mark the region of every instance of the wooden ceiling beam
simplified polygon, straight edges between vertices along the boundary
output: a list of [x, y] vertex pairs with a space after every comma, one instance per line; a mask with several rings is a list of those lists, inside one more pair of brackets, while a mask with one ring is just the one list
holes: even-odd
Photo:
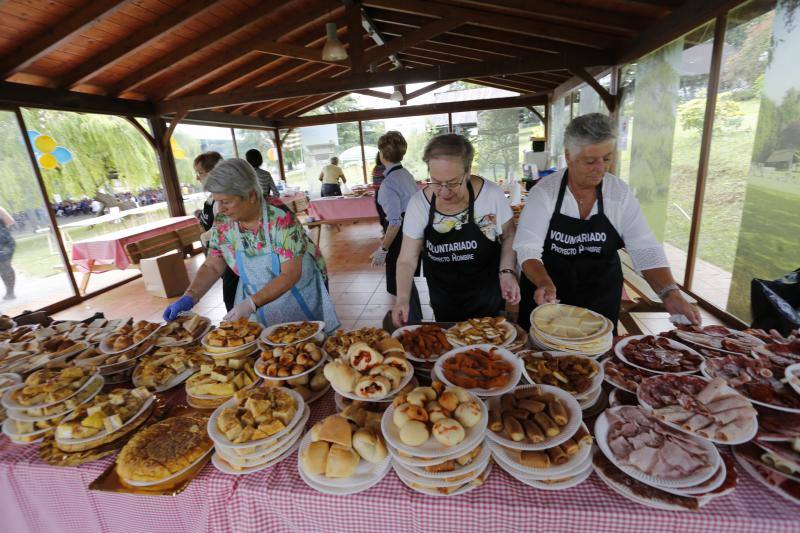
[[550, 23], [543, 24], [525, 17], [503, 15], [487, 11], [442, 4], [433, 1], [407, 0], [400, 2], [393, 0], [364, 0], [363, 4], [367, 7], [376, 7], [381, 9], [443, 18], [450, 17], [462, 17], [474, 25], [491, 28], [505, 32], [520, 33], [569, 44], [598, 49], [611, 48], [625, 44], [628, 40], [615, 35], [598, 33], [593, 31]]
[[0, 79], [5, 79], [23, 70], [41, 57], [51, 52], [77, 32], [100, 21], [103, 17], [112, 14], [124, 6], [127, 0], [92, 0], [59, 20], [54, 26], [46, 29], [0, 58]]
[[[329, 95], [324, 95], [321, 99], [319, 95], [312, 97], [305, 98], [283, 111], [285, 117], [298, 116], [311, 111], [317, 108], [347, 95], [344, 93], [334, 93]], [[276, 122], [280, 119], [276, 118], [274, 119]]]
[[55, 86], [69, 88], [73, 87], [87, 81], [98, 73], [108, 68], [128, 55], [135, 52], [155, 39], [174, 28], [207, 11], [222, 0], [197, 0], [185, 3], [177, 9], [134, 31], [124, 39], [115, 43], [82, 63], [75, 68], [71, 69], [55, 82]]
[[238, 127], [262, 129], [275, 126], [272, 122], [259, 117], [252, 117], [212, 111], [195, 111], [187, 114], [181, 122], [186, 123], [221, 126], [224, 127]]
[[280, 24], [273, 25], [267, 30], [263, 31], [259, 37], [243, 45], [237, 45], [215, 55], [210, 60], [186, 69], [177, 75], [172, 75], [169, 83], [159, 87], [157, 94], [151, 95], [153, 100], [160, 100], [183, 91], [216, 74], [222, 69], [246, 56], [263, 45], [267, 46], [284, 35], [300, 28], [322, 23], [329, 19], [331, 12], [326, 1], [325, 5], [320, 5], [314, 8], [298, 13], [294, 10], [291, 15], [287, 14]]
[[361, 73], [339, 78], [288, 86], [259, 88], [235, 91], [223, 94], [189, 96], [160, 102], [157, 107], [163, 112], [170, 112], [188, 109], [192, 110], [258, 102], [267, 100], [339, 92], [346, 92], [367, 88], [434, 81], [443, 81], [477, 77], [544, 71], [565, 68], [565, 60], [574, 65], [591, 66], [611, 64], [606, 53], [588, 50], [578, 57], [546, 55], [525, 59], [515, 58], [490, 62], [472, 62], [450, 65], [443, 65], [426, 69], [410, 69], [376, 73]]
[[452, 102], [418, 105], [399, 106], [394, 108], [389, 108], [338, 113], [305, 117], [285, 118], [277, 118], [273, 120], [282, 128], [289, 127], [300, 127], [325, 124], [331, 124], [361, 120], [371, 120], [456, 112], [492, 109], [512, 108], [530, 105], [544, 105], [547, 101], [547, 94], [534, 94], [523, 96]]
[[367, 63], [364, 59], [363, 33], [362, 16], [362, 11], [360, 5], [354, 0], [345, 0], [345, 21], [347, 28], [347, 37], [349, 61], [350, 66], [353, 72], [363, 72]]
[[[272, 101], [265, 104], [263, 103], [248, 104], [237, 108], [237, 112], [244, 114], [257, 115], [268, 108], [283, 108], [292, 103], [292, 99], [283, 99], [276, 101]], [[290, 78], [285, 78], [269, 85], [288, 83], [298, 83], [314, 79], [326, 79], [332, 77], [327, 75], [333, 69], [327, 68], [322, 70], [318, 70], [313, 72], [304, 72], [303, 74], [295, 75]], [[334, 77], [345, 74], [350, 71], [347, 70], [334, 73]]]
[[436, 82], [411, 92], [407, 94], [407, 100], [411, 100], [418, 97], [442, 87], [448, 85], [453, 82], [447, 81], [442, 81]]
[[430, 23], [401, 37], [392, 40], [383, 45], [372, 48], [366, 51], [364, 58], [366, 63], [371, 63], [383, 58], [402, 51], [437, 36], [447, 32], [464, 24], [467, 20], [462, 17], [454, 16], [456, 17], [445, 17]]
[[391, 94], [371, 89], [362, 89], [354, 91], [352, 92], [381, 99], [391, 100]]
[[32, 107], [68, 111], [105, 114], [114, 115], [151, 116], [156, 114], [155, 106], [150, 102], [137, 101], [97, 95], [10, 82], [0, 82], [0, 105], [12, 107]]
[[605, 104], [610, 113], [614, 113], [617, 108], [618, 102], [617, 96], [610, 94], [608, 90], [599, 83], [597, 79], [584, 68], [575, 66], [569, 68], [571, 73], [581, 79], [591, 87], [592, 87]]
[[155, 61], [128, 74], [107, 90], [109, 94], [119, 95], [134, 90], [160, 75], [166, 71], [175, 69], [178, 64], [219, 41], [251, 26], [267, 16], [276, 12], [284, 2], [277, 0], [271, 0], [253, 7], [248, 14], [248, 19], [245, 21], [238, 15], [207, 31], [183, 45], [161, 56]]

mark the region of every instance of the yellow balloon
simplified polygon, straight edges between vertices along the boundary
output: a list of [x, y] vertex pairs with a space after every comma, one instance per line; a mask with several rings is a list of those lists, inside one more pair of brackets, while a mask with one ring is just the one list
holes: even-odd
[[185, 151], [183, 149], [177, 148], [179, 149], [173, 149], [173, 154], [175, 158], [180, 160], [185, 159], [186, 155]]
[[35, 138], [34, 144], [38, 150], [46, 154], [52, 152], [57, 146], [56, 142], [51, 136], [47, 135], [41, 135]]
[[267, 152], [267, 156], [268, 160], [273, 161], [273, 162], [277, 160], [277, 153], [275, 149], [276, 148], [269, 148]]
[[54, 169], [59, 165], [56, 159], [53, 155], [45, 153], [39, 157], [39, 162], [40, 166], [46, 169]]

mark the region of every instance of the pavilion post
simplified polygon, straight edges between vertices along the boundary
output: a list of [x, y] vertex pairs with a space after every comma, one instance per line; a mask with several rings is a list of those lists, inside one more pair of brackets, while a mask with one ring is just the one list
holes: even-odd
[[363, 177], [364, 184], [367, 184], [367, 177], [365, 152], [363, 131], [362, 122], [360, 119], [358, 122], [359, 135], [361, 152]]
[[170, 215], [174, 217], [186, 215], [178, 174], [170, 143], [167, 135], [172, 133], [167, 127], [165, 121], [159, 117], [148, 118], [156, 143], [156, 151], [167, 203]]
[[277, 156], [280, 176], [284, 183], [288, 183], [286, 177], [284, 166], [284, 161], [282, 149], [282, 144], [280, 136], [280, 132], [277, 128], [273, 129], [273, 130], [276, 147]]

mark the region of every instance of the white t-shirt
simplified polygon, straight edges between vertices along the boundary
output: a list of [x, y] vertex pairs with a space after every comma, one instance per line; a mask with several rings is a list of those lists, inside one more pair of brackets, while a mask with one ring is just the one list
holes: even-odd
[[[513, 215], [509, 202], [501, 188], [494, 183], [484, 179], [482, 187], [475, 198], [474, 213], [474, 218], [479, 227], [486, 237], [493, 241], [502, 233], [502, 226], [507, 222], [512, 219]], [[414, 194], [411, 198], [407, 207], [403, 227], [403, 233], [411, 238], [422, 239], [427, 225], [430, 203], [426, 197], [424, 189]], [[455, 215], [444, 215], [436, 210], [433, 223], [434, 229], [440, 233], [445, 233], [467, 221], [468, 207], [463, 211]]]
[[[606, 172], [602, 184], [602, 191], [605, 215], [622, 238], [636, 270], [639, 271], [669, 266], [664, 250], [649, 227], [637, 199], [628, 186], [619, 178]], [[520, 264], [529, 259], [541, 259], [546, 235], [555, 206], [564, 172], [563, 169], [544, 178], [531, 189], [519, 221], [513, 246]], [[560, 213], [575, 218], [580, 218], [578, 203], [567, 186]], [[597, 213], [598, 207], [596, 201], [588, 217]]]

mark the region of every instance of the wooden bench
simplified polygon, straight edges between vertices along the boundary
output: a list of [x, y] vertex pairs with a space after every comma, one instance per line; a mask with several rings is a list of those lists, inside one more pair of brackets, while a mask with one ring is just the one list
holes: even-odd
[[202, 227], [198, 224], [194, 224], [180, 229], [126, 244], [125, 247], [126, 252], [133, 265], [137, 268], [142, 259], [156, 257], [175, 250], [181, 252], [185, 255], [192, 255], [195, 251], [193, 243], [200, 240], [200, 236], [202, 232]]

